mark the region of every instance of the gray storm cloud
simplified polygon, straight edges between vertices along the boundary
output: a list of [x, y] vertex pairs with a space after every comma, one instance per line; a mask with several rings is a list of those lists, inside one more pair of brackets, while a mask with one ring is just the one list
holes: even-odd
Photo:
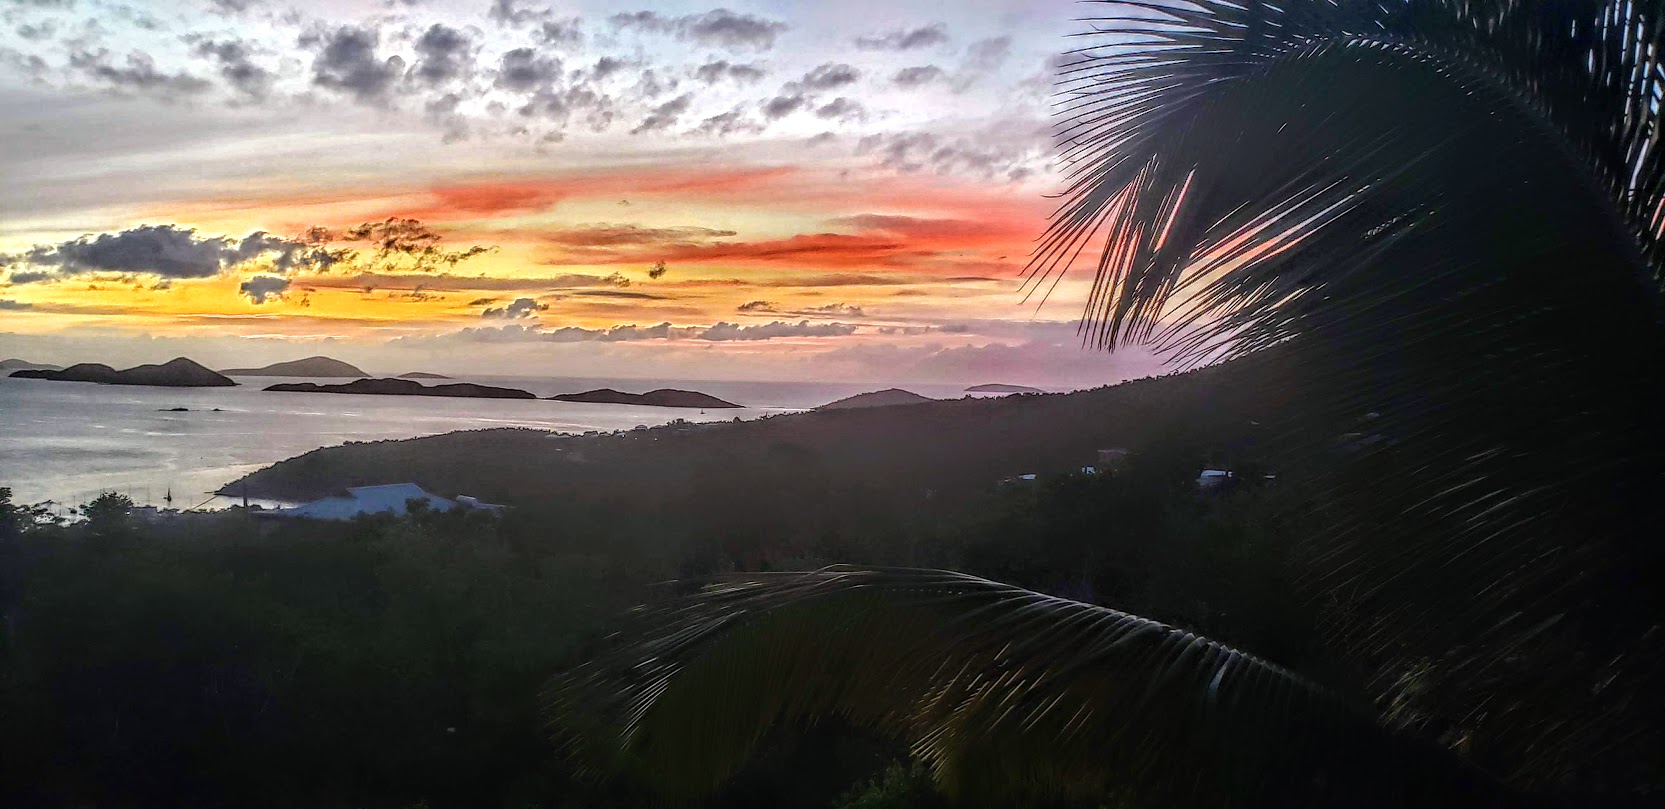
[[760, 67], [752, 64], [738, 64], [723, 60], [717, 60], [700, 65], [693, 73], [696, 79], [707, 84], [712, 84], [725, 79], [741, 83], [755, 82], [765, 77], [766, 71]]
[[898, 29], [880, 35], [859, 37], [855, 41], [857, 47], [864, 50], [879, 50], [902, 51], [918, 49], [948, 42], [948, 37], [945, 24], [936, 23], [912, 29]]
[[925, 65], [904, 68], [896, 72], [892, 78], [892, 82], [898, 86], [911, 88], [925, 85], [945, 78], [945, 71], [934, 65]]
[[376, 28], [351, 25], [342, 25], [332, 29], [314, 30], [302, 35], [297, 42], [303, 47], [314, 51], [311, 83], [347, 94], [360, 102], [377, 103], [385, 100], [396, 81], [404, 72], [404, 59], [396, 55], [383, 59], [377, 54], [381, 36]]
[[289, 279], [273, 276], [256, 276], [240, 284], [239, 289], [240, 293], [247, 296], [253, 303], [258, 305], [283, 296], [292, 283]]
[[158, 68], [154, 60], [149, 54], [139, 51], [129, 52], [121, 63], [117, 64], [107, 50], [99, 49], [95, 51], [79, 50], [70, 53], [68, 61], [70, 68], [112, 89], [153, 94], [163, 96], [188, 96], [200, 94], [210, 89], [211, 82], [185, 72], [169, 72]]
[[777, 36], [789, 29], [785, 23], [753, 15], [720, 8], [701, 14], [670, 16], [647, 10], [613, 15], [608, 19], [616, 29], [673, 35], [681, 39], [712, 47], [721, 47], [733, 50], [767, 50], [773, 47]]
[[168, 279], [206, 278], [235, 266], [259, 260], [272, 260], [275, 269], [286, 273], [300, 268], [327, 269], [339, 257], [304, 242], [280, 238], [258, 231], [238, 240], [222, 236], [199, 237], [194, 229], [167, 225], [143, 225], [116, 233], [90, 234], [55, 245], [38, 245], [23, 253], [0, 255], [0, 268], [10, 268], [8, 280], [15, 284], [45, 281], [92, 273], [146, 274]]
[[473, 43], [470, 37], [461, 30], [435, 22], [413, 44], [418, 58], [410, 73], [416, 80], [432, 85], [444, 84], [467, 76], [473, 71]]
[[254, 61], [256, 47], [247, 41], [236, 39], [214, 39], [195, 35], [184, 38], [192, 45], [192, 54], [212, 61], [217, 67], [222, 80], [242, 97], [251, 100], [262, 100], [270, 94], [275, 77], [273, 73]]

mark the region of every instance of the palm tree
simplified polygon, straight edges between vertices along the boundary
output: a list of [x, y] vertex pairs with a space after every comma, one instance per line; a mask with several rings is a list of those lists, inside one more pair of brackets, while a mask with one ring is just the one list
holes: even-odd
[[650, 611], [651, 628], [568, 682], [568, 699], [602, 699], [631, 761], [690, 791], [714, 787], [776, 724], [836, 717], [896, 733], [961, 797], [1085, 800], [1146, 806], [1509, 805], [1643, 801], [1665, 789], [1661, 571], [1665, 302], [1665, 3], [1652, 0], [1147, 0], [1106, 3], [1063, 64], [1059, 138], [1067, 192], [1035, 254], [1031, 284], [1043, 295], [1062, 274], [1086, 265], [1095, 273], [1084, 338], [1102, 348], [1152, 343], [1183, 363], [1276, 357], [1258, 383], [1284, 403], [1281, 445], [1292, 455], [1313, 451], [1368, 412], [1383, 441], [1357, 456], [1354, 473], [1323, 482], [1308, 501], [1308, 596], [1328, 602], [1324, 641], [1336, 654], [1327, 689], [1251, 655], [1142, 618], [947, 572], [837, 569], [807, 574], [735, 577], [694, 599]]

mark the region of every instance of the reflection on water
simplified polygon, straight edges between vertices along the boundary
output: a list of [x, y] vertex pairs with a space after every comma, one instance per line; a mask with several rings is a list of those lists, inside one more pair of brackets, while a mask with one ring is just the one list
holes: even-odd
[[[214, 491], [242, 475], [285, 458], [344, 442], [398, 439], [460, 430], [525, 427], [563, 432], [607, 431], [658, 425], [678, 418], [701, 422], [752, 418], [806, 408], [885, 385], [739, 382], [673, 382], [626, 380], [480, 377], [461, 381], [520, 388], [544, 396], [608, 387], [635, 393], [666, 386], [698, 390], [748, 407], [707, 411], [545, 401], [342, 395], [262, 392], [264, 386], [293, 379], [244, 377], [236, 388], [144, 388], [0, 378], [0, 486], [10, 486], [18, 502], [84, 503], [104, 491], [120, 491], [142, 504], [160, 505], [171, 490], [175, 507], [231, 505], [232, 500], [214, 499]], [[959, 386], [908, 386], [926, 396], [949, 398], [963, 395]]]

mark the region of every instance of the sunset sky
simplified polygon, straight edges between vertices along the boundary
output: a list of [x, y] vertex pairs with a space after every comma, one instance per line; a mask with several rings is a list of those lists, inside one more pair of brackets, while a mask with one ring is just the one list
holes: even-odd
[[[122, 3], [99, 0], [0, 0], [0, 354], [45, 362], [151, 362], [184, 354], [221, 367], [328, 354], [377, 370], [691, 379], [720, 378], [1098, 384], [1154, 371], [1149, 357], [1084, 351], [1075, 328], [1087, 278], [1066, 278], [1044, 303], [1022, 297], [1023, 266], [1061, 182], [1050, 164], [1052, 68], [1082, 8], [1073, 2], [616, 3], [486, 0], [212, 0]], [[422, 223], [360, 232], [353, 227], [392, 219]], [[427, 256], [376, 248], [384, 236]]]

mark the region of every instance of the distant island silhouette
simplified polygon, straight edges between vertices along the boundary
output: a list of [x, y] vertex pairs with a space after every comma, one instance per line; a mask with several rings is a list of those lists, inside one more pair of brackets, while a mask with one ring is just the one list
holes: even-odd
[[580, 393], [555, 395], [547, 398], [552, 400], [581, 403], [596, 403], [685, 408], [739, 408], [744, 406], [722, 400], [701, 392], [672, 389], [659, 389], [640, 394], [625, 393], [611, 389], [598, 389]]
[[335, 359], [322, 356], [314, 356], [298, 360], [275, 363], [257, 368], [224, 369], [220, 373], [233, 376], [268, 376], [334, 378], [363, 378], [371, 376], [355, 366]]
[[834, 410], [918, 404], [937, 400], [898, 388], [892, 388], [883, 390], [864, 393], [841, 399], [819, 406], [815, 410]]
[[280, 383], [265, 387], [263, 391], [347, 394], [417, 396], [469, 398], [518, 399], [537, 399], [535, 395], [523, 390], [463, 383], [427, 386], [414, 381], [394, 378], [364, 379], [342, 384], [322, 385], [315, 383]]
[[141, 365], [118, 371], [110, 366], [98, 363], [80, 363], [61, 370], [39, 369], [13, 371], [10, 376], [14, 378], [27, 378], [59, 381], [92, 382], [102, 384], [171, 387], [216, 387], [237, 386], [236, 382], [191, 360], [181, 357], [160, 365], [154, 364]]
[[61, 366], [37, 363], [15, 358], [0, 360], [0, 372], [7, 372], [19, 370], [59, 370]]
[[1019, 385], [993, 383], [991, 384], [981, 384], [967, 388], [965, 392], [976, 393], [1045, 393], [1046, 391], [1034, 387]]
[[452, 379], [452, 377], [440, 374], [423, 372], [410, 372], [398, 375], [398, 378], [409, 379]]

